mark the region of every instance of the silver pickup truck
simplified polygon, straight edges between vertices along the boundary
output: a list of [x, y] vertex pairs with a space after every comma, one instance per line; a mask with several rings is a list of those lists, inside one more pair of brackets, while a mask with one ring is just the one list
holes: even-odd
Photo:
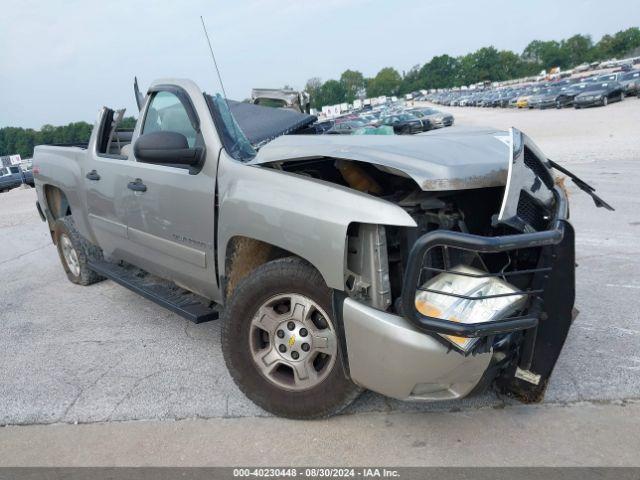
[[568, 220], [567, 198], [551, 170], [556, 167], [594, 197], [597, 205], [608, 207], [588, 185], [544, 156], [531, 140], [514, 128], [509, 131], [453, 129], [410, 136], [340, 136], [315, 134], [313, 115], [231, 101], [204, 93], [189, 80], [169, 79], [154, 82], [145, 97], [138, 95], [140, 116], [133, 132], [117, 129], [123, 112], [104, 107], [100, 113], [87, 146], [37, 146], [33, 160], [39, 212], [48, 225], [69, 281], [84, 286], [109, 278], [195, 322], [221, 318], [223, 355], [234, 381], [251, 400], [272, 413], [293, 418], [323, 417], [341, 411], [366, 388], [400, 400], [455, 400], [490, 387], [529, 402], [541, 400], [573, 319], [574, 287], [574, 231]]

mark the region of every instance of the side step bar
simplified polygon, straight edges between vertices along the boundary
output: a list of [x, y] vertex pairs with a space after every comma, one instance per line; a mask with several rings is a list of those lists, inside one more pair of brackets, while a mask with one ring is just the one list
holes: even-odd
[[217, 319], [219, 315], [218, 305], [203, 298], [168, 281], [161, 279], [131, 265], [122, 265], [104, 261], [91, 261], [88, 266], [97, 273], [108, 278], [125, 287], [158, 304], [197, 324]]

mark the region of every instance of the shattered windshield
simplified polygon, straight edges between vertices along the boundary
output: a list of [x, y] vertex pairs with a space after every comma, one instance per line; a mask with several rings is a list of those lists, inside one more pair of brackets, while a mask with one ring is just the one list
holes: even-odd
[[269, 142], [282, 135], [300, 133], [317, 120], [315, 116], [282, 108], [274, 108], [226, 99], [219, 95], [205, 95], [216, 127], [226, 150], [238, 160], [246, 161], [254, 157], [259, 149]]
[[254, 157], [257, 152], [247, 138], [235, 119], [229, 108], [228, 102], [219, 94], [213, 95], [205, 95], [208, 104], [218, 133], [225, 149], [234, 159], [242, 161], [247, 161]]

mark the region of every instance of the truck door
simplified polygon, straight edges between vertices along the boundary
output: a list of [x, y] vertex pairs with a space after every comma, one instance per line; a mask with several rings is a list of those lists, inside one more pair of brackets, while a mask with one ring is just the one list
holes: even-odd
[[132, 159], [122, 155], [116, 145], [110, 147], [109, 138], [113, 124], [114, 112], [105, 106], [101, 111], [95, 131], [88, 148], [81, 179], [85, 183], [88, 218], [89, 224], [96, 242], [103, 250], [106, 257], [119, 260], [127, 249], [127, 234], [126, 230], [128, 191], [126, 187], [126, 165], [133, 163]]
[[128, 188], [127, 217], [127, 231], [131, 261], [146, 270], [176, 283], [208, 298], [215, 298], [218, 291], [215, 264], [214, 232], [216, 164], [218, 152], [216, 146], [207, 146], [199, 127], [200, 120], [186, 92], [175, 86], [161, 86], [153, 90], [146, 104], [139, 135], [157, 131], [168, 131], [180, 133], [186, 137], [190, 147], [199, 146], [206, 148], [206, 158], [198, 171], [185, 165], [157, 164], [134, 160], [127, 168], [127, 178], [121, 181]]

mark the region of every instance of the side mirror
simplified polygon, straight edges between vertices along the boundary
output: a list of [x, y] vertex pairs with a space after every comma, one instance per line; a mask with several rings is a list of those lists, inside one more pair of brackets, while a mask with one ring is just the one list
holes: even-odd
[[200, 163], [204, 154], [204, 148], [200, 147], [196, 147], [190, 148], [186, 137], [182, 134], [176, 132], [166, 131], [157, 131], [141, 135], [136, 141], [133, 148], [134, 154], [138, 161], [147, 163], [188, 165], [193, 166]]

